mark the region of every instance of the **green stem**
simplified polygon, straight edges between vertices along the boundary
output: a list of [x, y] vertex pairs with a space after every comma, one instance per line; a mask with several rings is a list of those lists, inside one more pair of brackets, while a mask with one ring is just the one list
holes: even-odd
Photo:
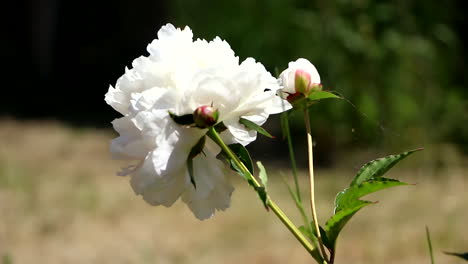
[[334, 248], [332, 251], [331, 249], [330, 255], [331, 253], [330, 258], [330, 262], [329, 260], [330, 264], [334, 264], [335, 257], [335, 253]]
[[292, 140], [289, 123], [288, 112], [284, 112], [281, 116], [282, 124], [284, 133], [287, 140], [289, 154], [292, 168], [295, 187], [296, 192], [295, 196], [296, 196], [295, 202], [298, 209], [304, 222], [304, 226], [308, 228], [312, 234], [313, 230], [312, 224], [309, 220], [303, 206], [302, 202], [302, 198], [299, 186], [297, 171], [297, 168]]
[[308, 152], [309, 169], [310, 189], [310, 202], [312, 215], [316, 233], [319, 244], [320, 250], [324, 259], [327, 259], [327, 255], [325, 251], [322, 239], [317, 216], [315, 202], [315, 197], [314, 176], [313, 153], [313, 143], [312, 139], [310, 123], [309, 114], [309, 110], [306, 108], [304, 111], [304, 119], [306, 127], [307, 132]]
[[[277, 204], [268, 197], [267, 200], [267, 205], [295, 237], [310, 254], [314, 257], [314, 247], [306, 238], [279, 207]], [[236, 166], [242, 170], [244, 174], [251, 176], [253, 184], [257, 187], [262, 187], [258, 182], [253, 176], [243, 163], [231, 150], [224, 142], [216, 131], [212, 126], [207, 134], [222, 150], [229, 158], [235, 162]], [[319, 261], [322, 262], [322, 260]]]
[[430, 236], [429, 230], [427, 226], [426, 227], [426, 236], [429, 250], [431, 262], [431, 264], [434, 264], [435, 263], [434, 260], [433, 250]]
[[289, 120], [287, 111], [286, 113], [285, 111], [282, 115], [283, 119], [283, 122], [284, 130], [287, 141], [290, 159], [293, 172], [293, 174], [295, 186], [297, 197], [300, 202], [302, 202], [302, 198], [301, 195], [298, 181], [297, 168], [292, 140], [290, 132]]

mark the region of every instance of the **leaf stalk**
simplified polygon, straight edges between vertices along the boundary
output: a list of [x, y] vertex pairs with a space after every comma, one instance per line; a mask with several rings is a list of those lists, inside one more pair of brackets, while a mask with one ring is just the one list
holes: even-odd
[[[275, 202], [268, 197], [266, 204], [275, 214], [301, 244], [313, 257], [315, 248], [292, 222]], [[252, 178], [252, 182], [255, 187], [262, 187], [259, 183], [253, 176], [247, 168], [239, 158], [232, 151], [224, 142], [214, 128], [215, 127], [211, 127], [207, 134], [217, 145], [221, 147], [222, 151], [241, 169], [243, 173], [249, 175], [249, 178]], [[318, 259], [319, 263], [328, 263], [322, 259]]]
[[321, 253], [324, 259], [327, 259], [327, 257], [321, 236], [316, 209], [315, 202], [315, 190], [314, 175], [313, 152], [313, 144], [311, 132], [309, 113], [309, 111], [306, 107], [304, 110], [304, 119], [306, 127], [307, 136], [308, 150], [308, 158], [309, 172], [310, 202], [312, 215], [315, 229]]

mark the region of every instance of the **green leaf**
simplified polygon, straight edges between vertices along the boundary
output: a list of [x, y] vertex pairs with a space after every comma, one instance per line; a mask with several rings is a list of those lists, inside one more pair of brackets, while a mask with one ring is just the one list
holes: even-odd
[[273, 136], [269, 133], [263, 128], [260, 126], [249, 120], [244, 118], [240, 118], [239, 121], [239, 123], [243, 124], [246, 127], [251, 130], [254, 130], [261, 134], [270, 138], [274, 138], [274, 136]]
[[325, 229], [320, 226], [319, 227], [320, 231], [323, 244], [328, 248], [330, 249], [334, 247], [333, 246], [329, 239], [328, 238], [327, 231], [326, 233]]
[[250, 155], [248, 151], [243, 145], [236, 143], [234, 144], [228, 145], [228, 146], [234, 154], [235, 155], [239, 158], [239, 160], [243, 163], [250, 173], [244, 173], [244, 170], [243, 170], [237, 166], [235, 161], [231, 159], [228, 155], [223, 155], [228, 161], [230, 163], [230, 167], [240, 175], [254, 188], [256, 188], [253, 177], [253, 163], [251, 159]]
[[382, 158], [371, 161], [367, 163], [360, 169], [355, 177], [349, 186], [355, 186], [360, 184], [365, 181], [382, 176], [384, 174], [396, 164], [400, 161], [408, 156], [414, 152], [422, 150], [422, 149], [418, 149], [406, 152], [396, 155], [392, 155]]
[[400, 161], [411, 154], [421, 149], [406, 152], [396, 155], [392, 155], [372, 161], [366, 164], [360, 169], [348, 188], [337, 194], [335, 201], [335, 207], [334, 214], [327, 222], [325, 228], [329, 240], [329, 244], [332, 246], [331, 250], [335, 251], [336, 241], [339, 234], [351, 217], [362, 208], [372, 203], [372, 202], [360, 200], [360, 198], [371, 193], [388, 188], [408, 184], [397, 180], [382, 177], [387, 171]]
[[[235, 143], [237, 144], [232, 144], [228, 146], [231, 150], [240, 160], [246, 167], [250, 173], [244, 173], [244, 170], [243, 170], [237, 166], [235, 161], [230, 158], [224, 152], [223, 155], [225, 159], [230, 163], [231, 169], [235, 170], [239, 174], [247, 181], [249, 185], [253, 187], [256, 192], [263, 203], [267, 211], [269, 210], [268, 201], [268, 196], [265, 187], [259, 187], [254, 183], [255, 179], [253, 177], [253, 163], [247, 149], [243, 145]], [[266, 174], [264, 167], [260, 164], [259, 168]]]
[[[238, 143], [234, 144], [227, 145], [233, 152], [244, 164], [253, 176], [254, 173], [253, 164], [253, 163], [249, 153], [247, 149], [242, 145]], [[242, 175], [242, 171], [234, 165], [235, 170], [241, 173]], [[232, 161], [230, 165], [233, 165]]]
[[267, 204], [267, 185], [268, 177], [266, 171], [266, 170], [263, 165], [260, 161], [257, 161], [257, 165], [259, 169], [259, 177], [263, 187], [255, 187], [255, 191], [256, 190], [266, 209], [269, 210], [269, 208]]
[[297, 195], [293, 190], [284, 177], [282, 179], [283, 182], [286, 186], [288, 190], [290, 195], [294, 201], [299, 210], [305, 211], [303, 209], [303, 207], [299, 197]]
[[368, 194], [391, 187], [403, 185], [407, 185], [407, 183], [401, 182], [397, 180], [380, 177], [375, 179], [369, 180], [359, 185], [348, 188], [338, 194], [335, 199], [335, 213], [345, 208], [352, 208], [360, 202], [358, 199]]
[[257, 165], [259, 169], [259, 177], [262, 184], [265, 188], [266, 190], [267, 186], [268, 178], [266, 171], [266, 170], [263, 165], [260, 161], [257, 161]]
[[[303, 225], [298, 228], [306, 237], [307, 237], [312, 241], [318, 241], [317, 238], [317, 234], [314, 228], [313, 232], [311, 232], [309, 228]], [[321, 226], [319, 226], [321, 237], [323, 244], [328, 248], [332, 248], [332, 245], [331, 245], [326, 232]], [[313, 222], [310, 222], [310, 226], [314, 226]]]
[[190, 125], [194, 124], [194, 121], [193, 114], [188, 114], [180, 116], [178, 116], [175, 114], [169, 111], [170, 118], [171, 117], [174, 121], [174, 122], [180, 125]]
[[12, 264], [13, 262], [12, 257], [8, 254], [4, 254], [2, 257], [2, 262], [0, 263], [5, 264]]
[[267, 203], [268, 199], [267, 192], [265, 187], [257, 187], [252, 185], [257, 193], [263, 204], [266, 210], [269, 211], [269, 208]]
[[456, 256], [465, 260], [468, 261], [468, 252], [462, 253], [448, 252], [444, 252], [444, 254], [455, 256]]
[[312, 92], [307, 98], [309, 100], [313, 101], [325, 99], [332, 98], [338, 99], [342, 99], [342, 98], [338, 96], [333, 93], [325, 91], [314, 91], [316, 92]]
[[336, 241], [340, 232], [353, 215], [357, 212], [362, 208], [373, 203], [366, 201], [358, 200], [354, 206], [340, 210], [340, 211], [335, 213], [331, 218], [329, 218], [325, 225], [325, 229], [327, 236], [328, 240], [327, 245], [330, 249], [334, 250], [336, 245]]

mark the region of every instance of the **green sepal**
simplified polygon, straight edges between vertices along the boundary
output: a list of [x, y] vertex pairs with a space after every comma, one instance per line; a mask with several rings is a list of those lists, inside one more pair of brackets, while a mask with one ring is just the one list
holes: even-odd
[[193, 167], [193, 159], [188, 159], [187, 162], [187, 167], [190, 178], [191, 183], [195, 189], [197, 188], [194, 176]]
[[331, 92], [323, 91], [312, 91], [310, 95], [306, 96], [309, 101], [315, 101], [325, 99], [342, 99], [341, 97]]
[[202, 136], [198, 142], [193, 146], [189, 153], [189, 154], [188, 158], [191, 159], [195, 158], [197, 155], [203, 152], [203, 149], [205, 145], [206, 140], [206, 136]]
[[343, 99], [343, 98], [331, 92], [323, 91], [312, 91], [306, 98], [305, 96], [301, 94], [297, 95], [293, 98], [291, 103], [296, 110], [307, 108], [316, 103], [324, 99]]
[[214, 127], [216, 131], [216, 132], [220, 133], [228, 129], [227, 128], [224, 124], [225, 123], [221, 122], [217, 124]]
[[193, 114], [187, 114], [179, 116], [169, 111], [170, 118], [171, 117], [174, 121], [174, 122], [180, 125], [193, 125], [194, 123], [194, 119]]
[[254, 130], [261, 134], [270, 138], [274, 138], [274, 136], [273, 136], [263, 128], [260, 126], [249, 120], [244, 118], [240, 118], [239, 121], [239, 123], [244, 125], [247, 128], [251, 130]]
[[198, 155], [201, 153], [203, 153], [203, 149], [205, 145], [206, 139], [206, 137], [204, 136], [200, 138], [200, 139], [190, 151], [187, 160], [187, 165], [188, 171], [190, 178], [190, 180], [195, 189], [196, 189], [196, 184], [194, 176], [193, 167], [193, 159]]

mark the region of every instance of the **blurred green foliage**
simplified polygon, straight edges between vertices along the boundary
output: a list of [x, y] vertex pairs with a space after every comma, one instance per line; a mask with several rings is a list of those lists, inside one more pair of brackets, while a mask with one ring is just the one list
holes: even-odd
[[[421, 146], [436, 142], [453, 142], [468, 151], [468, 108], [466, 102], [467, 96], [463, 55], [463, 45], [455, 29], [462, 19], [463, 11], [450, 0], [443, 2], [415, 0], [387, 1], [355, 0], [328, 1], [322, 0], [251, 0], [217, 1], [173, 0], [170, 4], [170, 22], [180, 27], [190, 25], [196, 38], [212, 39], [215, 35], [227, 40], [240, 58], [253, 57], [264, 64], [272, 72], [281, 72], [289, 62], [303, 56], [315, 64], [321, 75], [324, 87], [340, 93], [354, 104], [332, 100], [312, 109], [313, 126], [319, 139], [333, 141], [340, 144], [396, 147]], [[297, 124], [301, 123], [303, 117], [297, 117]]]

